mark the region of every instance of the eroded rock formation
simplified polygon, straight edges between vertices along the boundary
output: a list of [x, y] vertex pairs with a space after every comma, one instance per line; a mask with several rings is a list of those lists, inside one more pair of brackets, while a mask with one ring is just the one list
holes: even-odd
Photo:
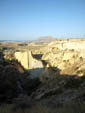
[[[79, 41], [74, 40], [70, 39], [72, 40], [60, 40], [54, 41], [50, 43], [46, 46], [42, 48], [34, 49], [31, 53], [31, 51], [27, 51], [21, 52], [22, 51], [16, 52], [15, 51], [15, 56], [16, 58], [22, 65], [25, 69], [32, 71], [31, 72], [32, 75], [36, 77], [36, 76], [40, 75], [40, 71], [41, 72], [45, 71], [45, 73], [47, 72], [45, 70], [49, 70], [47, 69], [44, 70], [44, 68], [44, 67], [47, 68], [46, 64], [45, 66], [43, 65], [42, 61], [42, 59], [45, 63], [46, 61], [48, 66], [50, 64], [51, 67], [55, 67], [60, 69], [61, 71], [61, 73], [66, 74], [76, 74], [80, 76], [83, 75], [84, 72], [82, 71], [85, 69], [77, 70], [76, 69], [80, 68], [78, 67], [81, 61], [81, 65], [80, 66], [84, 67], [85, 63], [85, 51], [84, 53], [85, 49], [85, 41], [83, 40], [77, 40]], [[32, 54], [33, 51], [33, 54], [37, 55], [38, 56], [42, 55], [40, 59], [34, 58], [35, 57]], [[33, 71], [30, 70], [35, 70]]]
[[25, 69], [32, 69], [39, 68], [43, 68], [43, 63], [40, 61], [34, 58], [33, 57], [31, 51], [27, 51], [21, 52], [22, 51], [18, 52], [15, 52], [15, 58], [22, 64]]
[[38, 60], [34, 58], [33, 57], [31, 51], [25, 51], [23, 52], [15, 52], [15, 57], [27, 71], [28, 69], [30, 73], [31, 78], [32, 77], [36, 77], [40, 76], [40, 75], [43, 71], [44, 66], [43, 65], [42, 61]]

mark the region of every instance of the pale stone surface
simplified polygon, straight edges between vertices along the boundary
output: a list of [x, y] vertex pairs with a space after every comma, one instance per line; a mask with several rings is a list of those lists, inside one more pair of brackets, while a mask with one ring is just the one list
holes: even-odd
[[[78, 71], [77, 67], [78, 68], [81, 66], [79, 65], [81, 62], [85, 62], [85, 41], [77, 40], [79, 41], [73, 40], [68, 40], [70, 41], [66, 40], [62, 41], [64, 40], [60, 41], [54, 41], [48, 44], [47, 48], [46, 49], [45, 53], [42, 58], [44, 60], [48, 61], [52, 67], [56, 67], [60, 69], [62, 71], [60, 72], [64, 72], [61, 74], [76, 74], [80, 76], [80, 72], [76, 72]], [[83, 76], [83, 68], [81, 68], [81, 72]], [[83, 67], [85, 67], [85, 64], [82, 64]], [[51, 51], [48, 51], [49, 50]]]
[[72, 59], [72, 58], [77, 56], [78, 54], [76, 52], [72, 52], [68, 51], [70, 52], [65, 52], [63, 56], [63, 60], [67, 60]]
[[[85, 41], [80, 40], [76, 41], [76, 39], [74, 40], [70, 39], [72, 40], [57, 40], [50, 43], [46, 46], [39, 49], [39, 48], [36, 49], [36, 45], [38, 47], [38, 45], [31, 43], [34, 44], [30, 46], [35, 46], [35, 49], [31, 52], [32, 51], [28, 51], [16, 53], [17, 55], [16, 54], [16, 59], [21, 62], [21, 63], [25, 69], [30, 69], [31, 74], [34, 76], [38, 76], [38, 74], [42, 72], [46, 74], [47, 70], [46, 72], [42, 70], [45, 68], [45, 69], [49, 67], [43, 65], [41, 60], [43, 60], [48, 64], [46, 65], [50, 64], [50, 67], [55, 67], [62, 71], [63, 72], [67, 73], [66, 74], [70, 73], [71, 74], [76, 74], [77, 71], [74, 70], [80, 65], [76, 65], [81, 63], [79, 62], [85, 61], [84, 58], [85, 60]], [[33, 53], [33, 54], [38, 55], [42, 54], [42, 58], [38, 60], [39, 59], [34, 58], [32, 54], [33, 51]], [[83, 66], [84, 68], [84, 64], [82, 64]], [[75, 73], [72, 72], [75, 71]], [[49, 71], [48, 73], [50, 73]]]
[[31, 51], [27, 51], [23, 52], [15, 52], [15, 57], [27, 71], [28, 69], [30, 73], [30, 77], [32, 78], [37, 77], [39, 77], [42, 72], [44, 71], [44, 67], [42, 62], [34, 58], [33, 57]]
[[79, 56], [83, 58], [85, 58], [85, 50], [84, 50], [80, 51], [80, 52]]
[[83, 49], [85, 50], [85, 41], [83, 41], [71, 40], [67, 41], [69, 40], [63, 41], [64, 40], [60, 41], [54, 41], [48, 44], [48, 47], [53, 47], [58, 48], [62, 50], [68, 49], [71, 50], [71, 49], [79, 51]]
[[81, 42], [83, 43], [79, 42], [68, 42], [64, 44], [64, 48], [72, 49], [77, 50], [85, 49], [85, 43]]
[[15, 52], [15, 57], [22, 65], [25, 69], [28, 69], [28, 53], [26, 52]]
[[32, 69], [39, 68], [43, 68], [43, 66], [42, 62], [34, 58], [33, 57], [31, 51], [26, 51], [24, 52], [15, 52], [15, 58], [22, 64], [25, 69]]

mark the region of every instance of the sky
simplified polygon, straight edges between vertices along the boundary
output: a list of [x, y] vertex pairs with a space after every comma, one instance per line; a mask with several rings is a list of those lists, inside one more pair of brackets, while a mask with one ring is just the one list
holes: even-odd
[[58, 38], [85, 38], [85, 0], [0, 0], [0, 40], [34, 40], [41, 36], [52, 36]]

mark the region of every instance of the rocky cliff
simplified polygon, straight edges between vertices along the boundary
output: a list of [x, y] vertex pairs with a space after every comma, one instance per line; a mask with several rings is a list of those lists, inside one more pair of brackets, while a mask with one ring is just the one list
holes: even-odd
[[[43, 71], [44, 71], [44, 67], [47, 68], [50, 63], [50, 67], [52, 67], [59, 68], [60, 72], [64, 74], [76, 74], [80, 76], [81, 75], [83, 75], [84, 71], [84, 69], [80, 68], [82, 69], [78, 68], [81, 66], [84, 67], [85, 63], [85, 51], [84, 53], [85, 49], [85, 41], [83, 40], [56, 40], [58, 41], [54, 41], [50, 43], [45, 47], [39, 49], [39, 48], [32, 51], [32, 52], [31, 51], [27, 51], [21, 52], [22, 51], [16, 52], [15, 51], [15, 56], [18, 61], [21, 62], [22, 65], [25, 69], [30, 70], [34, 69], [35, 70], [31, 72], [32, 76], [35, 76], [39, 74], [40, 75], [39, 73]], [[33, 54], [34, 54], [35, 55], [40, 56], [41, 54], [41, 58], [39, 59], [38, 59], [33, 56]], [[42, 62], [43, 61], [47, 63], [45, 66], [44, 66]], [[45, 70], [47, 70], [46, 68]]]
[[22, 51], [19, 52], [15, 52], [15, 57], [27, 71], [28, 69], [30, 73], [31, 78], [32, 77], [36, 77], [40, 76], [40, 75], [43, 71], [44, 66], [43, 65], [42, 61], [38, 60], [34, 58], [31, 51], [27, 51], [21, 52]]
[[[8, 54], [6, 55], [7, 59], [5, 59], [3, 52], [4, 51], [0, 52], [0, 107], [1, 111], [0, 113], [2, 113], [2, 106], [3, 108], [3, 112], [7, 111], [10, 113], [14, 113], [14, 111], [8, 111], [7, 107], [5, 111], [4, 107], [7, 105], [5, 104], [11, 103], [13, 107], [11, 110], [17, 109], [19, 113], [23, 111], [25, 113], [25, 109], [31, 113], [39, 113], [43, 112], [43, 107], [45, 112], [46, 113], [57, 113], [55, 112], [62, 113], [69, 113], [67, 112], [74, 113], [78, 112], [80, 113], [84, 113], [85, 111], [85, 60], [85, 56], [83, 44], [81, 42], [81, 47], [77, 46], [78, 49], [61, 48], [62, 49], [58, 48], [61, 47], [62, 43], [66, 43], [69, 41], [65, 40], [60, 40], [51, 43], [47, 45], [47, 46], [40, 49], [39, 48], [32, 51], [27, 51], [26, 49], [22, 51], [22, 49], [18, 51], [15, 52], [13, 58], [15, 57], [19, 62], [18, 62], [14, 59], [15, 60], [9, 59], [8, 61]], [[72, 41], [70, 42], [74, 41], [76, 40], [70, 40]], [[1, 103], [5, 103], [4, 105]], [[77, 43], [79, 42], [74, 42]]]
[[54, 41], [48, 44], [48, 47], [54, 47], [60, 49], [60, 50], [64, 50], [69, 49], [69, 50], [73, 49], [79, 51], [84, 49], [85, 51], [85, 40], [84, 39], [82, 40], [77, 40], [79, 39], [74, 40], [70, 39], [72, 40], [68, 39], [70, 40], [66, 39], [68, 40], [62, 40]]

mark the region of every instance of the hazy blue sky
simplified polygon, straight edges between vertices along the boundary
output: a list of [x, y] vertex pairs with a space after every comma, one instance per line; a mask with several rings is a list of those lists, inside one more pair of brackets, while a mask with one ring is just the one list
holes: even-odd
[[40, 36], [46, 36], [48, 35], [56, 37], [63, 37], [61, 38], [68, 37], [85, 37], [85, 0], [0, 0], [0, 39], [3, 40], [24, 40], [35, 39]]

